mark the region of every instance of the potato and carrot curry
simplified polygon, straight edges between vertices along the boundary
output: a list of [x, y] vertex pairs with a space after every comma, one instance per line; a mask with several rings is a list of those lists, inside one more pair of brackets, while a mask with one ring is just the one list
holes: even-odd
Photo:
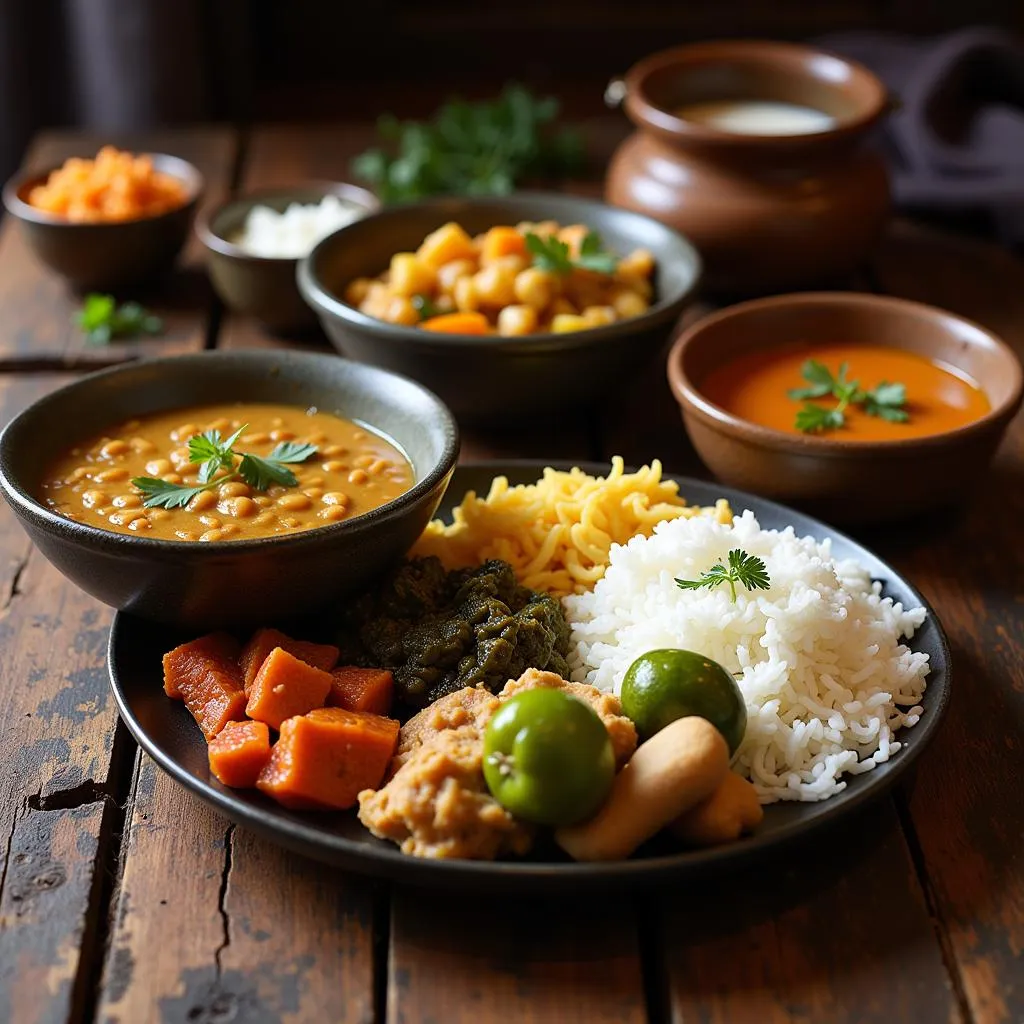
[[516, 336], [547, 332], [564, 333], [594, 328], [639, 316], [648, 310], [653, 296], [654, 259], [650, 252], [641, 248], [620, 257], [605, 248], [599, 235], [581, 224], [562, 226], [553, 221], [496, 226], [473, 238], [455, 221], [445, 224], [427, 236], [415, 251], [394, 254], [387, 269], [375, 279], [359, 278], [347, 284], [344, 300], [366, 314], [389, 322], [443, 333]]
[[49, 508], [76, 521], [107, 530], [166, 540], [206, 542], [244, 540], [287, 534], [341, 522], [384, 505], [409, 490], [414, 482], [411, 464], [393, 443], [358, 423], [320, 411], [284, 405], [254, 403], [186, 408], [131, 420], [69, 450], [47, 469], [39, 497]]

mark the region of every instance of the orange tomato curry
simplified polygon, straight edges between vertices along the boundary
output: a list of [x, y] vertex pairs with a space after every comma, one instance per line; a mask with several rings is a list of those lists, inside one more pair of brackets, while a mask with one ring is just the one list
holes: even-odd
[[[939, 434], [982, 418], [991, 408], [985, 393], [972, 379], [948, 366], [904, 350], [866, 344], [797, 344], [787, 347], [750, 352], [714, 370], [700, 384], [700, 392], [712, 402], [736, 416], [753, 423], [790, 434], [801, 434], [794, 422], [802, 403], [789, 397], [788, 391], [807, 386], [800, 369], [809, 358], [824, 364], [835, 375], [843, 362], [848, 363], [847, 380], [858, 380], [862, 389], [872, 389], [882, 382], [905, 384], [907, 422], [891, 422], [868, 414], [855, 404], [847, 405], [843, 427], [812, 436], [844, 441], [887, 441]], [[836, 407], [836, 399], [827, 397], [814, 401], [826, 408]]]
[[[394, 444], [357, 423], [317, 410], [272, 404], [228, 404], [217, 406], [193, 407], [135, 419], [109, 429], [102, 435], [72, 448], [47, 469], [39, 497], [51, 509], [74, 520], [103, 529], [166, 540], [203, 541], [245, 540], [291, 533], [340, 522], [379, 507], [409, 490], [415, 481], [410, 463]], [[153, 477], [181, 486], [197, 486], [199, 465], [189, 461], [188, 439], [202, 431], [217, 429], [225, 440], [243, 424], [249, 425], [232, 451], [267, 457], [279, 442], [296, 441], [317, 445], [316, 453], [304, 462], [287, 465], [297, 479], [297, 486], [273, 485], [261, 492], [236, 478], [195, 496], [184, 508], [145, 508], [143, 494], [129, 481], [139, 477]]]

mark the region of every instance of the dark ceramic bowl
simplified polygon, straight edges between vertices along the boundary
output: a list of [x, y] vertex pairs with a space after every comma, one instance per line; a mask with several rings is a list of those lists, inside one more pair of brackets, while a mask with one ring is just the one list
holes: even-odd
[[[343, 229], [321, 242], [298, 266], [299, 287], [337, 349], [351, 358], [409, 375], [434, 390], [462, 419], [491, 420], [554, 411], [593, 403], [619, 385], [666, 340], [699, 279], [702, 264], [695, 249], [675, 231], [650, 218], [588, 199], [556, 194], [522, 192], [506, 197], [436, 199], [392, 207]], [[415, 250], [426, 235], [448, 221], [458, 221], [472, 236], [495, 225], [551, 219], [564, 225], [582, 223], [599, 232], [608, 248], [622, 254], [643, 246], [656, 257], [655, 302], [644, 315], [606, 326], [565, 334], [546, 333], [515, 337], [442, 334], [384, 322], [359, 311], [340, 298], [347, 284], [356, 277], [375, 277], [387, 268], [393, 253]]]
[[251, 209], [260, 204], [282, 213], [292, 203], [315, 204], [328, 195], [333, 195], [367, 213], [374, 213], [381, 205], [369, 190], [348, 183], [308, 182], [298, 186], [257, 191], [225, 203], [207, 214], [201, 214], [196, 225], [197, 233], [207, 251], [207, 266], [215, 290], [227, 307], [237, 312], [254, 316], [276, 333], [305, 332], [316, 326], [316, 316], [299, 294], [296, 282], [297, 258], [275, 258], [252, 255], [233, 241], [238, 236]]
[[[336, 357], [274, 350], [206, 353], [139, 362], [90, 375], [39, 400], [9, 423], [0, 435], [0, 490], [41, 552], [69, 579], [106, 604], [155, 620], [192, 629], [277, 622], [356, 592], [403, 556], [422, 531], [439, 504], [455, 465], [459, 445], [456, 425], [449, 411], [434, 395], [410, 380]], [[411, 490], [378, 509], [352, 519], [287, 536], [234, 542], [192, 543], [121, 534], [74, 522], [50, 510], [35, 498], [45, 469], [77, 439], [94, 436], [106, 427], [132, 417], [200, 404], [231, 401], [270, 402], [317, 408], [368, 424], [395, 441], [412, 462], [416, 482]]]
[[183, 205], [157, 216], [107, 223], [74, 223], [35, 208], [28, 203], [27, 196], [33, 187], [44, 182], [55, 168], [13, 178], [3, 188], [3, 199], [6, 210], [20, 222], [29, 244], [40, 260], [79, 290], [111, 290], [141, 283], [170, 269], [182, 249], [203, 190], [203, 177], [196, 168], [181, 158], [164, 154], [153, 154], [153, 168], [180, 180], [186, 188], [187, 199]]
[[[680, 335], [668, 356], [668, 376], [690, 438], [701, 458], [722, 482], [777, 500], [790, 502], [835, 523], [868, 523], [905, 518], [970, 496], [973, 481], [985, 471], [1009, 423], [1022, 404], [1022, 368], [1011, 348], [985, 329], [947, 311], [906, 300], [862, 294], [822, 292], [779, 296], [735, 305], [703, 319]], [[881, 442], [838, 441], [826, 435], [795, 435], [759, 426], [725, 411], [701, 394], [701, 385], [710, 372], [745, 352], [797, 342], [869, 343], [906, 350], [949, 365], [973, 378], [985, 392], [992, 408], [982, 419], [936, 435]]]

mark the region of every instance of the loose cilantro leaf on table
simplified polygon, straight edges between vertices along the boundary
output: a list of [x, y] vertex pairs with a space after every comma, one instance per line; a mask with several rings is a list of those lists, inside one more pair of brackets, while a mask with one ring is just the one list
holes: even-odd
[[81, 309], [75, 314], [75, 322], [85, 332], [87, 341], [91, 344], [106, 344], [115, 339], [136, 337], [143, 334], [157, 335], [164, 329], [162, 320], [146, 311], [139, 303], [131, 301], [119, 306], [112, 295], [91, 293], [86, 296]]

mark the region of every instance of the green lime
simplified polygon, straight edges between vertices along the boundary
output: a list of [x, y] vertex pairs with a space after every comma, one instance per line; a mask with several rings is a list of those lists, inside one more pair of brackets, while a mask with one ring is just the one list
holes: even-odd
[[561, 690], [538, 688], [526, 690], [504, 702], [491, 718], [484, 732], [483, 771], [490, 793], [507, 811], [524, 820], [554, 826], [573, 824], [591, 816], [605, 799], [615, 776], [614, 752], [606, 726], [590, 706]]
[[639, 656], [630, 666], [623, 679], [621, 700], [624, 712], [635, 724], [642, 740], [647, 739], [675, 720], [687, 716], [700, 716], [716, 726], [728, 743], [730, 754], [735, 752], [743, 738], [746, 726], [745, 702], [733, 677], [721, 665], [698, 653], [676, 649], [657, 649]]

